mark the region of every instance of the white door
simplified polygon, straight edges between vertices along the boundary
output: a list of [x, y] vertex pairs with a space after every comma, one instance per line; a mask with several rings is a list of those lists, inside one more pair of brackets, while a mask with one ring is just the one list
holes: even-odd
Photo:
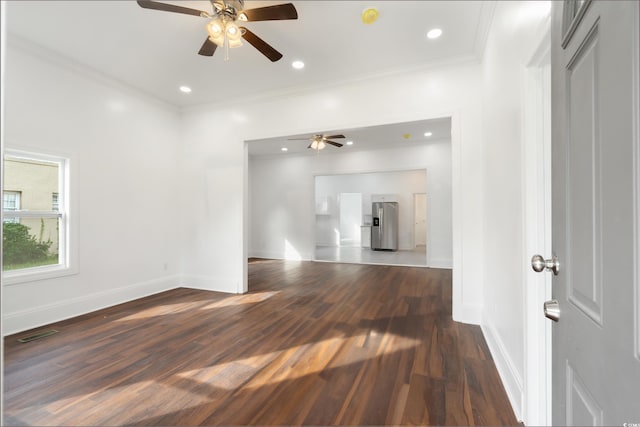
[[427, 215], [426, 211], [427, 209], [426, 194], [422, 193], [414, 193], [414, 238], [415, 246], [426, 246], [426, 236], [427, 232], [426, 221]]
[[[631, 425], [640, 423], [640, 316], [638, 276], [638, 223], [640, 191], [639, 172], [639, 143], [638, 32], [639, 10], [637, 1], [569, 1], [554, 4], [552, 28], [552, 200], [552, 245], [559, 262], [559, 273], [553, 276], [552, 294], [559, 306], [559, 320], [552, 325], [552, 408], [554, 425]], [[547, 305], [551, 315], [554, 305]]]

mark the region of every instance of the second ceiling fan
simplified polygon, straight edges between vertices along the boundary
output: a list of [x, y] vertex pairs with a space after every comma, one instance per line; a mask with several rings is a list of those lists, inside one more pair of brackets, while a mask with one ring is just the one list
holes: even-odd
[[237, 21], [243, 22], [298, 19], [298, 15], [294, 5], [290, 3], [244, 10], [244, 0], [209, 0], [213, 8], [213, 13], [171, 4], [158, 2], [150, 0], [137, 0], [138, 5], [143, 8], [190, 15], [211, 19], [206, 27], [209, 35], [205, 40], [198, 53], [204, 56], [212, 56], [218, 47], [225, 47], [225, 60], [228, 59], [228, 49], [241, 46], [244, 39], [273, 62], [278, 61], [283, 55], [244, 26], [238, 26]]
[[343, 139], [346, 137], [342, 134], [332, 135], [317, 134], [310, 137], [302, 138], [291, 138], [288, 140], [309, 140], [312, 142], [308, 147], [309, 149], [320, 150], [325, 148], [327, 144], [332, 145], [339, 148], [343, 146], [343, 144], [330, 140], [333, 139]]

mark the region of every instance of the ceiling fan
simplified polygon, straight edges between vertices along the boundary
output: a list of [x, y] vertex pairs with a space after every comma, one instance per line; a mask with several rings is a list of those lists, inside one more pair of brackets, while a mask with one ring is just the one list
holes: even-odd
[[288, 140], [310, 140], [311, 144], [307, 147], [315, 150], [320, 150], [325, 148], [327, 143], [328, 144], [338, 147], [338, 148], [343, 146], [343, 144], [330, 140], [333, 139], [343, 139], [346, 137], [341, 134], [336, 135], [332, 135], [316, 134], [306, 138], [291, 138]]
[[203, 11], [172, 4], [162, 3], [151, 0], [137, 0], [138, 5], [143, 8], [190, 15], [211, 19], [206, 27], [209, 34], [197, 54], [205, 56], [213, 56], [218, 46], [225, 48], [225, 60], [228, 60], [228, 49], [241, 46], [243, 38], [274, 63], [284, 56], [263, 40], [243, 26], [238, 26], [237, 21], [245, 22], [298, 19], [298, 15], [294, 5], [290, 3], [244, 10], [244, 0], [210, 0], [213, 10], [213, 14]]

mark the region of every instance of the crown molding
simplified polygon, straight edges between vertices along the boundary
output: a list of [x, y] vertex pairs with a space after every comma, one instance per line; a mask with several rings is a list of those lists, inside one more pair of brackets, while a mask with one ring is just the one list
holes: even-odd
[[480, 63], [475, 54], [470, 54], [450, 57], [435, 61], [410, 67], [388, 69], [383, 71], [368, 74], [353, 78], [332, 81], [327, 83], [307, 84], [295, 86], [263, 92], [257, 95], [240, 96], [232, 100], [217, 101], [186, 106], [180, 108], [181, 112], [186, 113], [201, 112], [209, 110], [226, 109], [230, 107], [237, 107], [248, 104], [281, 100], [315, 93], [360, 83], [392, 77], [399, 77], [405, 75], [428, 72], [434, 70], [471, 65], [476, 65]]
[[[134, 97], [140, 98], [156, 106], [175, 113], [180, 113], [180, 108], [136, 87], [122, 81], [92, 67], [86, 65], [60, 53], [54, 51], [41, 45], [9, 32], [6, 39], [6, 47], [24, 53], [68, 71], [75, 73], [101, 84], [118, 90], [126, 93]], [[10, 56], [7, 54], [7, 60], [10, 61]]]
[[484, 0], [482, 4], [476, 30], [474, 46], [474, 54], [477, 60], [481, 62], [483, 57], [490, 30], [492, 25], [497, 3], [495, 0]]

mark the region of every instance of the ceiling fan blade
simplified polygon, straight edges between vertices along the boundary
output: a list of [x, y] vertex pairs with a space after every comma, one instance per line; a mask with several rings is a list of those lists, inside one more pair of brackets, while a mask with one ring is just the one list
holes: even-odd
[[325, 140], [324, 142], [332, 145], [338, 147], [342, 147], [343, 145], [343, 144], [328, 140]]
[[138, 5], [143, 8], [171, 12], [185, 14], [196, 16], [208, 16], [209, 14], [205, 12], [198, 10], [175, 5], [171, 4], [161, 3], [149, 0], [137, 0]]
[[279, 20], [297, 19], [298, 17], [297, 11], [292, 3], [285, 4], [244, 10], [240, 13], [245, 15], [248, 21], [256, 21]]
[[283, 55], [263, 40], [250, 31], [244, 27], [240, 27], [243, 32], [242, 37], [248, 42], [252, 45], [264, 55], [273, 62], [275, 62], [281, 59]]
[[345, 136], [340, 134], [336, 135], [334, 135], [326, 136], [322, 137], [325, 139], [336, 139], [345, 138]]
[[204, 56], [213, 56], [218, 46], [207, 37], [204, 42], [199, 51], [198, 54]]

